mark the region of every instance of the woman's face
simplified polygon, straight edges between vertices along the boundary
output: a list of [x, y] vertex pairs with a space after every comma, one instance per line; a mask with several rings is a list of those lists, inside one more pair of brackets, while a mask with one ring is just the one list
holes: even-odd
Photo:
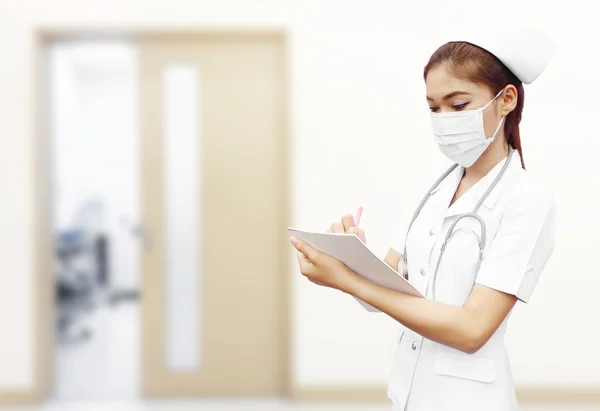
[[[447, 70], [444, 64], [437, 66], [428, 73], [426, 80], [426, 94], [427, 102], [432, 112], [439, 113], [477, 109], [483, 107], [495, 97], [490, 89], [472, 82], [456, 77]], [[501, 96], [486, 108], [483, 112], [484, 125], [485, 133], [488, 138], [492, 136], [501, 120], [502, 115], [502, 109], [501, 104], [496, 104], [503, 99]]]

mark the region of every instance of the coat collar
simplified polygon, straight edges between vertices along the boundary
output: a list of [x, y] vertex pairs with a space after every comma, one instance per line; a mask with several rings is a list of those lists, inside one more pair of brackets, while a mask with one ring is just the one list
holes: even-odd
[[[435, 189], [430, 193], [433, 194], [440, 191], [438, 195], [443, 204], [447, 209], [446, 217], [450, 217], [456, 215], [472, 211], [475, 206], [500, 172], [508, 158], [505, 158], [495, 165], [490, 172], [474, 185], [466, 192], [453, 204], [448, 209], [448, 205], [453, 197], [464, 173], [464, 167], [459, 166]], [[510, 163], [505, 174], [481, 205], [491, 209], [496, 203], [504, 187], [509, 179], [522, 169], [519, 152], [515, 150]]]

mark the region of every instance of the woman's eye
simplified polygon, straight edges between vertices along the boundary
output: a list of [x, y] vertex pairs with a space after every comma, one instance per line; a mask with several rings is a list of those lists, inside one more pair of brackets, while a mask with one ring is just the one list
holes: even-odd
[[467, 102], [458, 104], [451, 106], [456, 110], [461, 110], [467, 106], [470, 103]]
[[431, 112], [435, 112], [434, 113], [438, 111], [439, 109], [439, 107], [431, 106], [429, 108]]

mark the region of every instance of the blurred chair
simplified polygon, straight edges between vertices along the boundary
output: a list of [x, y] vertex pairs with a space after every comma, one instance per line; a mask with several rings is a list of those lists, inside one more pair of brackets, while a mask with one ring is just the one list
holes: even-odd
[[94, 248], [85, 234], [82, 230], [74, 229], [58, 232], [55, 240], [56, 270], [57, 328], [59, 341], [66, 343], [84, 340], [91, 337], [91, 331], [83, 326], [82, 319], [94, 309], [94, 291], [97, 286], [97, 280], [95, 276], [95, 268], [93, 262]]

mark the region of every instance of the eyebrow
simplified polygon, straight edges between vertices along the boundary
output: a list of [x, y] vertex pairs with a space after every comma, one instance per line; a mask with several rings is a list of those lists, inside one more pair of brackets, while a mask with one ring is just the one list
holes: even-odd
[[[448, 100], [456, 96], [461, 95], [471, 95], [471, 93], [464, 91], [457, 90], [457, 91], [452, 92], [444, 96], [442, 99], [444, 101]], [[429, 96], [427, 96], [427, 100], [430, 101], [434, 101], [434, 99]]]

